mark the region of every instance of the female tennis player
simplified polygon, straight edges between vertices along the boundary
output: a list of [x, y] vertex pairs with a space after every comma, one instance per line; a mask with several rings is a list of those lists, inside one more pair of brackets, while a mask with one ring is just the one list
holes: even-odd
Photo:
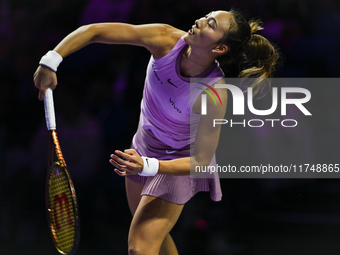
[[[178, 219], [185, 203], [199, 191], [208, 191], [212, 200], [219, 201], [222, 195], [218, 175], [211, 178], [192, 178], [189, 173], [196, 166], [216, 165], [215, 155], [220, 133], [220, 125], [213, 127], [213, 119], [221, 119], [225, 115], [227, 100], [227, 89], [215, 89], [223, 104], [216, 106], [211, 96], [207, 96], [207, 115], [201, 115], [201, 89], [189, 89], [199, 87], [206, 89], [217, 83], [223, 83], [224, 74], [216, 58], [223, 58], [229, 63], [243, 56], [248, 63], [249, 68], [242, 71], [240, 77], [256, 76], [257, 80], [253, 85], [255, 92], [260, 91], [262, 78], [270, 77], [278, 57], [277, 51], [264, 37], [254, 32], [262, 29], [257, 21], [246, 21], [240, 13], [233, 10], [229, 12], [223, 11], [215, 11], [195, 21], [191, 29], [186, 32], [165, 24], [134, 25], [119, 23], [104, 23], [82, 26], [63, 39], [53, 50], [48, 52], [40, 61], [40, 65], [34, 75], [35, 86], [39, 89], [39, 100], [43, 99], [47, 88], [55, 89], [57, 83], [56, 70], [63, 58], [91, 43], [126, 44], [145, 47], [151, 54], [146, 76], [138, 128], [132, 140], [132, 147], [123, 151], [117, 150], [111, 156], [110, 162], [114, 167], [114, 171], [121, 176], [126, 176], [126, 188], [129, 205], [133, 216], [128, 239], [129, 254], [179, 254], [169, 233]], [[200, 83], [190, 84], [190, 77], [200, 78]], [[219, 100], [215, 94], [215, 99]]]

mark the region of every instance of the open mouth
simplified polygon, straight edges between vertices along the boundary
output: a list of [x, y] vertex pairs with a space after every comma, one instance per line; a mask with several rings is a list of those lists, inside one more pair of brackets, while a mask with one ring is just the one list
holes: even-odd
[[189, 34], [194, 35], [195, 34], [194, 29], [194, 27], [192, 27], [188, 32]]

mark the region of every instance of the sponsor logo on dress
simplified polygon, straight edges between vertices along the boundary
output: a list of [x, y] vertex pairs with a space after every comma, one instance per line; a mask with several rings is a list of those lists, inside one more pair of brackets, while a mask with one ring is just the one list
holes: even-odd
[[168, 154], [172, 154], [176, 152], [176, 150], [172, 151], [166, 150], [167, 155]]
[[171, 79], [166, 80], [168, 81], [168, 83], [177, 88], [178, 88], [175, 84], [171, 82]]
[[177, 108], [175, 103], [170, 97], [170, 102], [171, 104], [178, 113], [182, 113], [182, 111], [178, 108]]
[[152, 68], [156, 78], [161, 85], [163, 84], [163, 83], [158, 75], [156, 69], [155, 71], [155, 66], [156, 65], [152, 64]]

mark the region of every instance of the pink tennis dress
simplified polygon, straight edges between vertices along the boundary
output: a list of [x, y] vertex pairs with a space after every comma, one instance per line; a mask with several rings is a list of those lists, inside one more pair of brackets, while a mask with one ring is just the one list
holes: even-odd
[[[187, 46], [182, 36], [169, 53], [160, 59], [155, 59], [151, 56], [147, 69], [141, 109], [140, 119], [137, 131], [133, 138], [131, 147], [135, 149], [142, 156], [152, 157], [162, 160], [166, 160], [190, 156], [190, 144], [194, 144], [196, 132], [201, 115], [192, 113], [192, 108], [197, 98], [203, 92], [198, 87], [207, 88], [197, 83], [190, 83], [190, 78], [181, 76], [180, 71], [180, 65], [182, 56]], [[144, 177], [137, 175], [131, 175], [127, 177], [136, 182], [144, 185], [141, 195], [149, 195], [157, 197], [176, 204], [184, 204], [198, 192], [203, 191], [210, 192], [210, 196], [212, 200], [217, 201], [221, 200], [222, 195], [219, 178], [217, 174], [211, 178], [196, 178], [189, 176], [174, 176], [158, 174], [151, 177]], [[198, 76], [193, 78], [201, 78], [200, 82], [211, 85], [224, 77], [224, 73], [219, 66], [219, 64], [216, 60], [208, 69]], [[216, 165], [215, 155], [209, 165]]]

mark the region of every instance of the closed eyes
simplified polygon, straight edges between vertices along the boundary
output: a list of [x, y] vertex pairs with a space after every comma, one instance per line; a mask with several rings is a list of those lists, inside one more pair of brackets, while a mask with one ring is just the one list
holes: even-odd
[[216, 22], [215, 18], [211, 17], [210, 19], [209, 17], [208, 24], [212, 29], [213, 27], [212, 21], [213, 23], [214, 21], [216, 28], [217, 26], [217, 20]]

